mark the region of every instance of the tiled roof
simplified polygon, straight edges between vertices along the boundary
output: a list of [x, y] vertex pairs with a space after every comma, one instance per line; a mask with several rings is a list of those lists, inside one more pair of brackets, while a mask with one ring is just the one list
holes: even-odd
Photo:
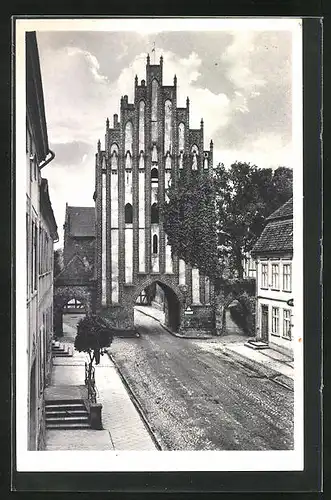
[[293, 198], [290, 198], [289, 200], [275, 211], [266, 219], [267, 221], [276, 219], [285, 218], [293, 218]]
[[293, 200], [292, 198], [270, 215], [267, 219], [267, 224], [258, 240], [252, 250], [252, 254], [270, 253], [269, 252], [275, 253], [292, 252], [293, 250]]
[[266, 252], [280, 252], [293, 251], [293, 219], [287, 220], [277, 220], [269, 222], [263, 231], [260, 237], [252, 249], [252, 253], [256, 254]]
[[92, 207], [73, 207], [67, 206], [68, 224], [68, 231], [70, 236], [79, 237], [95, 237], [95, 209]]

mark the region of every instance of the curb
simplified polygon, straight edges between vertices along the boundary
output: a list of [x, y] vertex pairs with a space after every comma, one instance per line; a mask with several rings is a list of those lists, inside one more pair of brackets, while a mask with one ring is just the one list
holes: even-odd
[[[291, 391], [295, 390], [294, 389], [294, 381], [289, 377], [283, 374], [272, 368], [266, 366], [241, 354], [235, 352], [229, 349], [228, 350], [225, 345], [222, 349], [223, 354], [231, 358], [238, 363], [245, 367], [250, 369], [263, 376], [267, 378], [273, 382]], [[163, 324], [162, 324], [160, 320], [151, 315], [146, 312], [139, 309], [139, 313], [140, 312], [145, 315], [152, 318], [159, 323], [162, 328], [172, 335], [178, 338], [185, 339], [204, 340], [208, 340], [214, 338], [213, 336], [205, 337], [204, 338], [192, 336], [184, 336], [177, 334]]]
[[254, 371], [260, 375], [279, 385], [280, 385], [289, 390], [292, 391], [294, 390], [294, 381], [289, 377], [283, 374], [272, 368], [266, 366], [241, 354], [235, 352], [223, 346], [222, 353], [227, 356], [243, 366]]
[[148, 421], [138, 400], [134, 393], [125, 377], [122, 373], [112, 354], [107, 350], [107, 353], [110, 359], [113, 363], [118, 374], [128, 393], [130, 398], [139, 414], [141, 418], [157, 449], [157, 450], [162, 451], [162, 448], [157, 438]]
[[157, 318], [146, 312], [139, 309], [138, 310], [138, 311], [147, 316], [153, 319], [159, 323], [162, 328], [172, 335], [178, 338], [185, 339], [204, 340], [208, 340], [213, 338], [213, 336], [198, 337], [193, 335], [187, 336], [181, 335], [172, 331], [170, 328], [165, 325]]

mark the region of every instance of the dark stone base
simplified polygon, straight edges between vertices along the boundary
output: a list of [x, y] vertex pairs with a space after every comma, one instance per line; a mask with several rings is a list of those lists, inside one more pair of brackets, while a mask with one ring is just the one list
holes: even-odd
[[102, 405], [99, 403], [91, 403], [89, 408], [90, 414], [90, 425], [92, 429], [97, 430], [101, 430], [103, 429], [102, 424]]

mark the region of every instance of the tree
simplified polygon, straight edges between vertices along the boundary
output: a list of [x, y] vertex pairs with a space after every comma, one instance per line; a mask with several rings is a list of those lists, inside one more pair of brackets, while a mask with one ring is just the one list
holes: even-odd
[[199, 268], [201, 272], [211, 277], [219, 277], [222, 273], [221, 263], [217, 255], [217, 239], [216, 226], [217, 222], [215, 208], [216, 193], [214, 181], [206, 176], [200, 177], [196, 171], [190, 175], [183, 170], [178, 184], [173, 182], [167, 192], [169, 200], [161, 206], [161, 215], [163, 219], [164, 227], [173, 255], [177, 255], [186, 262]]
[[53, 272], [55, 277], [62, 271], [64, 267], [63, 260], [63, 249], [61, 248], [54, 250], [54, 270]]
[[223, 257], [227, 263], [232, 273], [236, 273], [239, 278], [243, 278], [243, 263], [245, 255], [250, 251], [260, 235], [264, 227], [266, 218], [292, 196], [292, 171], [284, 167], [280, 167], [274, 171], [270, 169], [261, 169], [246, 163], [236, 162], [227, 170], [222, 164], [217, 168], [214, 180], [217, 197], [216, 209], [217, 224], [219, 235], [219, 242], [222, 246], [223, 252]]
[[100, 362], [100, 355], [104, 355], [104, 349], [110, 346], [113, 339], [113, 335], [110, 329], [106, 328], [103, 324], [101, 318], [93, 314], [87, 315], [78, 322], [77, 329], [77, 333], [74, 344], [76, 351], [87, 353], [89, 357], [88, 378], [90, 382], [91, 380], [93, 361], [97, 366]]
[[246, 254], [252, 247], [261, 233], [266, 218], [292, 196], [292, 171], [284, 167], [280, 167], [273, 172], [272, 169], [261, 169], [246, 163], [236, 162], [228, 169], [219, 164], [212, 177], [183, 171], [178, 182], [173, 182], [167, 192], [168, 200], [162, 205], [162, 215], [164, 219], [164, 226], [172, 252], [192, 265], [197, 267], [213, 281], [216, 289], [224, 278], [224, 271], [227, 266], [231, 273], [240, 278], [243, 276], [243, 261]]

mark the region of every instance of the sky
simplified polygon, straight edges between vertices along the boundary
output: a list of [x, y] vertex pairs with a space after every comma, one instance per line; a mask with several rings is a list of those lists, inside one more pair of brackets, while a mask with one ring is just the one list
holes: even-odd
[[283, 166], [292, 167], [292, 31], [254, 31], [248, 28], [234, 31], [157, 31], [150, 33], [131, 31], [37, 31], [37, 35], [50, 148], [55, 152], [55, 158], [43, 171], [43, 176], [48, 179], [50, 195], [60, 237], [58, 246], [62, 246], [65, 205], [94, 206], [93, 197], [95, 177], [95, 154], [99, 137], [103, 148], [106, 118], [112, 119], [114, 113], [119, 113], [120, 97], [126, 94], [133, 102], [134, 78], [137, 73], [139, 81], [145, 78], [146, 54], [150, 52], [152, 65], [154, 61], [152, 50], [155, 42], [155, 63], [163, 56], [163, 84], [173, 85], [173, 75], [177, 76], [177, 107], [185, 106], [187, 95], [190, 99], [190, 128], [200, 128], [200, 118], [204, 118], [205, 149], [209, 149], [210, 139], [214, 141], [214, 164], [223, 163], [228, 166], [235, 161], [245, 161], [263, 168]]

